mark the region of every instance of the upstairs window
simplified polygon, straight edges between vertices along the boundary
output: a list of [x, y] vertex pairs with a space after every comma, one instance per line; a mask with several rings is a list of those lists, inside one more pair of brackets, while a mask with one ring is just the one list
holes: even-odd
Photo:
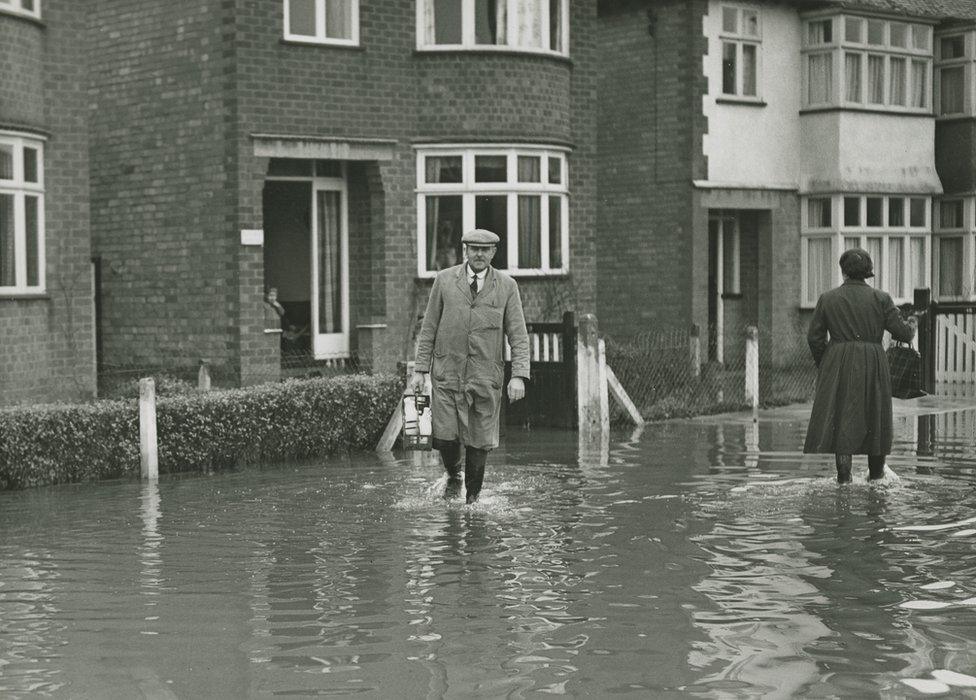
[[974, 79], [974, 64], [973, 35], [969, 32], [943, 35], [937, 37], [936, 78], [936, 98], [938, 116], [960, 116], [973, 114], [971, 84]]
[[43, 155], [42, 142], [31, 138], [0, 133], [0, 295], [43, 292], [44, 286], [44, 204]]
[[284, 0], [284, 36], [286, 40], [312, 43], [346, 45], [359, 45], [359, 0]]
[[761, 38], [760, 14], [758, 9], [724, 4], [721, 8], [722, 29], [721, 34], [722, 94], [726, 96], [749, 98], [759, 98], [759, 73]]
[[40, 19], [41, 13], [41, 0], [0, 0], [0, 13], [9, 13], [22, 15]]
[[418, 0], [418, 49], [426, 50], [465, 49], [492, 50], [513, 50], [568, 55], [569, 0]]
[[803, 57], [805, 86], [804, 103], [806, 107], [829, 106], [857, 106], [890, 111], [927, 112], [931, 109], [930, 92], [932, 61], [931, 27], [916, 23], [855, 16], [838, 15], [834, 17], [809, 19], [805, 21]]
[[500, 236], [492, 266], [523, 276], [540, 276], [565, 273], [568, 269], [568, 177], [566, 152], [554, 148], [525, 146], [492, 148], [480, 147], [443, 148], [429, 147], [417, 150], [419, 273], [420, 277], [432, 277], [437, 271], [462, 263], [461, 237], [464, 231], [482, 227]]

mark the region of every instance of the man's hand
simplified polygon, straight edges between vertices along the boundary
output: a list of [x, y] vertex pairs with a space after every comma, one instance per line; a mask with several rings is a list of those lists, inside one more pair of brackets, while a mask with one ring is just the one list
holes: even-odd
[[524, 380], [520, 377], [511, 377], [507, 390], [509, 401], [514, 402], [524, 398], [525, 394], [525, 389]]
[[426, 373], [420, 372], [414, 372], [410, 382], [410, 388], [415, 395], [424, 393], [426, 381]]

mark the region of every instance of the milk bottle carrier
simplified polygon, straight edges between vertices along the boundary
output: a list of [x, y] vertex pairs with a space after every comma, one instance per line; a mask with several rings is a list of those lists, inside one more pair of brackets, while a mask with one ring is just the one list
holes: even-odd
[[432, 418], [430, 404], [430, 396], [423, 394], [406, 393], [403, 397], [402, 405], [403, 419], [403, 444], [405, 450], [432, 450]]

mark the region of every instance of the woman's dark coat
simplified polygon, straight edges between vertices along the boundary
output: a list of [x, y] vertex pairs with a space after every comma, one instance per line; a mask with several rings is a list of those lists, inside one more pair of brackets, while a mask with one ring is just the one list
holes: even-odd
[[887, 359], [882, 343], [884, 330], [888, 330], [894, 339], [907, 342], [913, 338], [914, 329], [904, 322], [889, 295], [873, 288], [861, 280], [849, 279], [840, 286], [825, 293], [819, 299], [808, 332], [808, 342], [819, 371], [814, 402], [805, 442], [804, 453], [815, 453], [887, 455], [890, 451], [892, 439], [891, 381]]

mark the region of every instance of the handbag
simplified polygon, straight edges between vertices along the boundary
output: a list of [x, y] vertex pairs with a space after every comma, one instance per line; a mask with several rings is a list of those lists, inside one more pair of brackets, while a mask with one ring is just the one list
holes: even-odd
[[895, 341], [886, 351], [891, 376], [892, 396], [901, 399], [911, 399], [926, 395], [921, 386], [921, 355], [913, 348], [907, 344]]

